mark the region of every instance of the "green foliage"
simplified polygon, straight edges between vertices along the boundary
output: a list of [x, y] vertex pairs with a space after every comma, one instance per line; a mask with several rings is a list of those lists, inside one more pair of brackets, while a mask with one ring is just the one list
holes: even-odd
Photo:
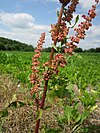
[[98, 48], [91, 48], [87, 50], [84, 50], [84, 52], [95, 53], [97, 52], [98, 54], [100, 51], [100, 47], [96, 47]]
[[34, 49], [32, 45], [28, 45], [24, 43], [22, 43], [18, 41], [13, 40], [2, 37], [0, 37], [0, 50], [7, 51], [33, 51]]
[[[73, 58], [72, 56], [66, 57], [67, 59], [68, 65], [64, 68], [59, 67], [60, 72], [59, 72], [57, 76], [54, 75], [49, 81], [48, 88], [47, 98], [50, 103], [52, 104], [59, 105], [61, 109], [61, 111], [56, 114], [55, 115], [56, 119], [58, 123], [61, 128], [61, 132], [65, 131], [66, 133], [66, 127], [69, 127], [70, 130], [74, 132], [74, 131], [77, 132], [80, 128], [82, 124], [88, 117], [91, 112], [98, 106], [94, 105], [96, 104], [96, 100], [100, 94], [100, 75], [99, 71], [100, 65], [100, 54], [88, 54], [84, 53], [86, 54], [79, 54], [81, 55], [75, 54], [74, 54]], [[33, 55], [33, 53], [25, 52], [0, 52], [0, 73], [4, 74], [10, 74], [16, 79], [20, 82], [29, 86], [30, 89], [30, 87], [29, 76], [31, 72], [30, 69], [31, 63], [31, 59]], [[25, 103], [21, 102], [21, 103], [16, 101], [16, 95], [13, 95], [12, 100], [9, 104], [5, 106], [11, 106], [16, 107], [17, 102], [19, 105], [19, 107], [24, 105], [23, 104]], [[40, 60], [41, 64], [40, 67], [42, 67], [42, 64], [49, 58], [49, 54], [43, 52]], [[60, 132], [59, 129], [45, 129], [47, 133], [50, 132]], [[1, 113], [2, 117], [8, 116], [7, 115], [8, 111], [4, 109]], [[37, 113], [37, 121], [42, 115], [42, 111], [40, 110], [41, 111]], [[51, 106], [48, 106], [44, 108], [44, 110], [48, 110]], [[77, 86], [75, 89], [75, 85]]]
[[[99, 97], [100, 93], [100, 91], [99, 84], [100, 86], [99, 77], [100, 77], [99, 68], [96, 64], [96, 63], [99, 64], [98, 62], [100, 62], [98, 59], [96, 61], [96, 57], [98, 58], [99, 55], [97, 54], [90, 54], [92, 55], [86, 54], [81, 54], [81, 56], [75, 53], [73, 57], [68, 57], [67, 59], [68, 63], [67, 67], [63, 68], [64, 69], [60, 68], [59, 67], [60, 71], [59, 73], [56, 77], [55, 74], [49, 82], [49, 91], [47, 96], [51, 104], [60, 104], [60, 106], [62, 109], [62, 111], [55, 115], [56, 118], [59, 124], [65, 132], [66, 130], [66, 125], [68, 126], [71, 132], [77, 132], [81, 128], [84, 121], [88, 118], [90, 113], [96, 108], [97, 108], [96, 102]], [[79, 86], [74, 86], [77, 85]], [[94, 56], [94, 60], [93, 58]]]
[[[49, 99], [50, 103], [53, 99], [55, 99], [57, 100], [57, 104], [54, 100], [52, 103], [53, 105], [53, 103], [58, 105], [59, 102], [60, 106], [63, 109], [59, 112], [58, 110], [58, 112], [55, 116], [58, 122], [58, 123], [62, 128], [62, 130], [66, 130], [66, 126], [68, 126], [71, 132], [75, 132], [79, 130], [80, 130], [81, 127], [84, 121], [88, 118], [90, 113], [96, 108], [97, 108], [96, 103], [98, 96], [98, 90], [95, 91], [91, 90], [90, 91], [84, 90], [79, 89], [78, 87], [72, 84], [67, 85], [65, 89], [66, 90], [68, 91], [64, 91], [64, 88], [62, 92], [61, 89], [62, 88], [57, 88], [56, 86], [58, 86], [57, 82], [55, 83], [56, 85], [54, 89], [53, 87], [53, 90], [50, 90], [49, 93]], [[58, 90], [56, 91], [60, 92], [61, 96], [58, 96], [60, 95], [56, 93], [56, 95], [55, 96], [55, 92], [54, 90]], [[64, 96], [63, 94], [64, 97], [61, 97], [63, 92]], [[60, 77], [61, 79], [61, 74]], [[68, 84], [67, 81], [66, 83]], [[62, 85], [61, 87], [63, 87]]]
[[[100, 85], [100, 75], [99, 71], [100, 65], [100, 54], [92, 54], [84, 53], [86, 54], [81, 54], [81, 56], [80, 56], [76, 54], [72, 57], [68, 57], [67, 59], [68, 63], [67, 67], [63, 68], [58, 68], [61, 70], [58, 76], [63, 75], [60, 79], [59, 81], [58, 78], [60, 77], [56, 77], [55, 82], [56, 83], [58, 84], [57, 88], [61, 88], [62, 92], [66, 85], [66, 81], [69, 82], [74, 83], [72, 84], [77, 84], [80, 89], [84, 89], [89, 86], [91, 86], [95, 87], [99, 89]], [[21, 82], [27, 84], [29, 84], [29, 76], [31, 72], [30, 68], [31, 64], [31, 59], [33, 55], [33, 53], [29, 52], [0, 52], [0, 73], [10, 74]], [[43, 52], [42, 55], [41, 60], [40, 58], [41, 66], [49, 58], [49, 54]], [[61, 94], [61, 93], [56, 90], [57, 93]]]
[[32, 53], [14, 52], [0, 52], [0, 61], [1, 59], [0, 66], [0, 73], [10, 74], [21, 82], [24, 83], [29, 83], [29, 76], [31, 71], [30, 70], [31, 63]]
[[62, 130], [61, 129], [57, 129], [53, 128], [55, 129], [45, 129], [47, 130], [43, 133], [61, 133]]
[[70, 28], [74, 28], [77, 23], [78, 23], [79, 19], [79, 15], [77, 15], [75, 19], [75, 24]]
[[42, 118], [43, 110], [41, 109], [37, 111], [36, 121], [37, 121]]
[[75, 51], [73, 52], [83, 52], [82, 48], [77, 48], [73, 50]]
[[[22, 43], [18, 41], [13, 40], [2, 37], [0, 37], [0, 52], [1, 50], [4, 51], [26, 51], [26, 52], [30, 51], [34, 51], [34, 47], [32, 45], [28, 45], [24, 43]], [[96, 53], [94, 52], [99, 53], [100, 51], [100, 47], [96, 47], [98, 48], [91, 48], [87, 50], [83, 50], [82, 48], [77, 48], [73, 51], [78, 52], [88, 52], [92, 53], [90, 52]], [[41, 51], [46, 52], [51, 52], [51, 47], [46, 47], [48, 48], [43, 48], [43, 50]], [[61, 45], [66, 44], [68, 38], [66, 36], [64, 40], [62, 40]], [[75, 26], [77, 24], [79, 17], [80, 16], [77, 16], [75, 22], [76, 23], [72, 26]], [[57, 14], [59, 14], [58, 11]], [[57, 50], [57, 49], [55, 46], [56, 50]]]

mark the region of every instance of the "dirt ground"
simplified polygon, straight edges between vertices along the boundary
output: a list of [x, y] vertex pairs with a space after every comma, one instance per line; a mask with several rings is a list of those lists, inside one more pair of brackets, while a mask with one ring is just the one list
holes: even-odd
[[[19, 84], [10, 77], [12, 76], [6, 75], [1, 75], [0, 78], [0, 111], [4, 110], [5, 111], [1, 114], [0, 112], [0, 133], [34, 133], [35, 125], [35, 117], [36, 111], [33, 105], [33, 102], [30, 96], [28, 88], [25, 86], [19, 86]], [[51, 107], [49, 111], [44, 111], [43, 113], [43, 117], [41, 121], [41, 125], [45, 125], [47, 129], [52, 128], [60, 128], [57, 122], [54, 118], [54, 116], [57, 112], [57, 107], [56, 105], [52, 107]], [[93, 112], [89, 118], [85, 123], [86, 127], [90, 126], [91, 130], [89, 133], [100, 133], [100, 104], [98, 101], [98, 108]], [[44, 133], [42, 129], [42, 127], [40, 127], [40, 133]], [[63, 133], [72, 133], [68, 130]], [[54, 132], [50, 131], [50, 133], [59, 133], [56, 131]], [[6, 110], [8, 106], [9, 108], [10, 109]], [[6, 117], [1, 117], [1, 116], [5, 116]], [[62, 133], [61, 131], [60, 133]]]

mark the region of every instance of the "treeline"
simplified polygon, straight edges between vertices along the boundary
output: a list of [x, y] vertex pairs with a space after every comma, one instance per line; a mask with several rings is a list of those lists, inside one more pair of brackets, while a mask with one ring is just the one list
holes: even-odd
[[[93, 48], [86, 50], [81, 49], [83, 48], [77, 48], [73, 51], [76, 52], [78, 52], [76, 53], [81, 52], [85, 52], [83, 53], [88, 52], [100, 52], [100, 47], [96, 48]], [[46, 52], [50, 52], [51, 51], [51, 47], [47, 47], [49, 48], [44, 48], [43, 51]], [[63, 49], [62, 47], [62, 53], [63, 51], [64, 47]]]
[[96, 47], [98, 48], [93, 48], [86, 50], [82, 51], [85, 52], [100, 52], [100, 47]]
[[[26, 43], [22, 43], [18, 41], [17, 41], [2, 37], [0, 37], [0, 50], [5, 51], [34, 51], [35, 48], [31, 45], [25, 44]], [[82, 48], [77, 48], [73, 51], [76, 52], [100, 52], [100, 47], [96, 48], [92, 48], [87, 50], [83, 50]], [[51, 47], [47, 47], [49, 48], [43, 48], [43, 50], [41, 51], [46, 52], [50, 52], [51, 51]], [[64, 48], [64, 46], [62, 49], [62, 53]]]
[[9, 39], [8, 38], [0, 37], [0, 50], [7, 51], [34, 51], [34, 47], [32, 45], [28, 45], [24, 43], [21, 43], [21, 42]]

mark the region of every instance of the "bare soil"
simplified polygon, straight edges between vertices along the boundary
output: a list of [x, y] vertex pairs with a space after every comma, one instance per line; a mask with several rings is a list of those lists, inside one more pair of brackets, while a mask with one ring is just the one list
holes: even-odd
[[[6, 117], [0, 117], [0, 133], [34, 133], [35, 125], [36, 110], [34, 106], [33, 107], [33, 102], [31, 98], [29, 93], [29, 89], [25, 86], [20, 85], [20, 88], [19, 85], [10, 77], [12, 76], [6, 75], [1, 75], [0, 78], [0, 111], [4, 110], [3, 114], [1, 115], [0, 113], [0, 116], [8, 116]], [[43, 117], [41, 121], [40, 133], [44, 133], [43, 132], [42, 128], [44, 124], [48, 129], [51, 128], [60, 128], [56, 120], [55, 119], [55, 115], [59, 109], [57, 108], [60, 108], [55, 105], [48, 110], [43, 112]], [[90, 129], [91, 130], [87, 133], [100, 133], [100, 102], [98, 102], [98, 108], [90, 115], [89, 119], [85, 122], [84, 126], [87, 128], [88, 126]], [[71, 133], [69, 130], [69, 129], [63, 133]], [[52, 131], [49, 133], [58, 133], [57, 131], [53, 132]], [[7, 108], [7, 107], [9, 107], [8, 109]], [[8, 113], [6, 110], [7, 109]], [[62, 133], [61, 131], [60, 133]]]

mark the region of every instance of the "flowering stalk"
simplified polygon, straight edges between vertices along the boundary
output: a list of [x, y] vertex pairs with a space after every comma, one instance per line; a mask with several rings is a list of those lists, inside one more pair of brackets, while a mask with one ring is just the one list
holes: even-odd
[[[69, 27], [67, 27], [66, 22], [72, 23], [70, 21], [72, 20], [73, 16], [73, 12], [77, 11], [75, 10], [77, 5], [78, 3], [79, 5], [79, 0], [75, 0], [77, 1], [73, 0], [72, 1], [70, 0], [59, 0], [60, 2], [61, 4], [62, 2], [62, 7], [60, 11], [61, 16], [60, 14], [59, 16], [58, 23], [53, 25], [51, 25], [51, 32], [50, 30], [52, 39], [54, 42], [55, 47], [57, 42], [61, 42], [62, 45], [65, 43], [64, 40], [68, 34], [69, 32]], [[73, 48], [77, 48], [75, 47], [77, 46], [72, 43], [70, 43], [70, 47], [71, 45], [70, 49], [65, 48], [65, 54], [67, 51], [70, 55], [73, 51]], [[53, 57], [54, 52], [54, 48], [52, 48], [50, 56], [50, 62], [49, 62], [51, 66]], [[71, 3], [70, 7], [69, 5], [67, 10], [65, 7], [70, 1]], [[67, 46], [67, 45], [68, 44], [64, 45]]]
[[65, 48], [65, 53], [67, 53], [72, 54], [72, 53], [76, 47], [77, 47], [74, 43], [78, 44], [82, 38], [83, 39], [84, 39], [86, 34], [86, 30], [90, 30], [88, 29], [92, 26], [91, 22], [93, 18], [94, 19], [96, 15], [96, 10], [95, 12], [96, 8], [97, 3], [98, 5], [99, 0], [95, 0], [96, 4], [94, 5], [92, 5], [92, 10], [91, 8], [88, 12], [88, 13], [87, 17], [86, 15], [82, 15], [82, 17], [86, 20], [84, 22], [80, 22], [82, 23], [78, 25], [78, 28], [74, 28], [74, 31], [76, 31], [75, 37], [73, 36], [70, 37], [71, 42], [67, 42], [66, 44], [67, 48]]
[[40, 72], [39, 68], [38, 68], [40, 64], [40, 62], [38, 61], [41, 56], [42, 45], [43, 45], [45, 38], [45, 33], [42, 33], [40, 39], [39, 38], [38, 44], [36, 50], [35, 49], [36, 55], [35, 53], [32, 59], [32, 68], [31, 66], [32, 74], [30, 76], [30, 82], [34, 85], [30, 93], [31, 95], [36, 94], [37, 94], [37, 96], [35, 100], [36, 100], [37, 107], [38, 109], [39, 104], [38, 93], [40, 85], [41, 80], [39, 76], [39, 72]]
[[78, 3], [79, 5], [79, 0], [72, 0], [71, 3], [71, 5], [67, 7], [69, 8], [67, 9], [63, 9], [66, 11], [64, 13], [65, 15], [62, 19], [70, 23], [71, 19], [72, 21], [73, 15], [73, 14], [76, 10], [76, 7]]
[[[64, 9], [64, 5], [62, 3], [62, 7], [61, 7], [59, 16], [57, 26], [56, 24], [56, 28], [53, 36], [52, 35], [51, 35], [53, 42], [54, 40], [54, 43], [55, 47], [57, 43], [57, 39], [58, 38], [54, 39], [53, 38], [54, 35], [55, 37], [58, 36], [59, 32], [59, 25], [61, 24], [62, 14]], [[53, 47], [52, 48], [51, 50], [49, 63], [51, 66], [52, 62], [53, 56], [54, 55], [54, 51], [55, 51]], [[51, 27], [52, 29], [52, 24]]]
[[[45, 82], [43, 94], [42, 99], [40, 106], [40, 109], [43, 109], [46, 96], [47, 89], [48, 83], [49, 78], [48, 77], [49, 75], [47, 71], [46, 74], [44, 77]], [[63, 11], [64, 6], [62, 5], [60, 12], [60, 14], [58, 20], [57, 27], [55, 35], [58, 35], [59, 31], [58, 28], [59, 30], [59, 25], [60, 25]], [[48, 65], [51, 65], [52, 63], [53, 56], [54, 52], [54, 48], [52, 48], [50, 56], [50, 60]], [[40, 121], [40, 120], [39, 118], [36, 124], [35, 133], [38, 133]], [[54, 45], [56, 45], [57, 41], [56, 39], [54, 42]], [[46, 77], [47, 74], [47, 79]]]
[[[40, 63], [38, 60], [41, 56], [42, 45], [43, 45], [45, 38], [45, 33], [42, 33], [40, 38], [38, 42], [38, 45], [35, 51], [37, 53], [33, 56], [32, 61], [32, 73], [30, 77], [30, 80], [33, 85], [33, 89], [31, 91], [31, 95], [35, 94], [35, 102], [37, 107], [37, 111], [43, 110], [46, 97], [46, 95], [48, 84], [49, 79], [51, 79], [52, 75], [55, 74], [57, 75], [59, 71], [57, 66], [64, 67], [68, 64], [67, 63], [65, 55], [67, 53], [71, 55], [76, 47], [78, 47], [73, 43], [79, 43], [80, 39], [84, 39], [85, 34], [86, 30], [88, 30], [91, 25], [92, 27], [91, 20], [95, 18], [96, 14], [95, 11], [97, 3], [98, 5], [99, 0], [95, 0], [96, 4], [92, 6], [92, 9], [88, 11], [88, 16], [82, 15], [82, 16], [85, 20], [85, 22], [80, 22], [82, 23], [78, 25], [78, 28], [74, 28], [74, 31], [76, 31], [75, 37], [73, 36], [70, 37], [70, 42], [67, 41], [68, 38], [67, 38], [70, 28], [69, 26], [68, 28], [66, 23], [69, 22], [71, 25], [71, 21], [73, 17], [73, 12], [77, 11], [76, 10], [76, 7], [79, 2], [79, 0], [59, 0], [62, 4], [58, 18], [58, 20], [57, 24], [51, 25], [51, 31], [50, 29], [52, 41], [54, 42], [54, 45], [51, 50], [49, 62], [47, 62], [44, 64], [43, 65], [44, 70], [45, 70], [42, 74], [43, 74], [43, 80], [41, 80], [40, 75], [41, 74], [39, 68]], [[56, 45], [59, 41], [61, 44], [61, 46], [65, 45], [64, 52], [65, 53], [60, 53], [58, 52], [55, 56], [54, 54]], [[44, 79], [44, 85], [43, 94], [41, 97], [39, 94], [39, 88], [41, 88], [41, 84]], [[40, 118], [38, 119], [37, 120], [35, 129], [35, 133], [38, 133], [39, 129], [40, 122]], [[66, 10], [65, 6], [70, 3], [71, 1], [71, 4]], [[45, 71], [46, 66], [48, 68]]]

